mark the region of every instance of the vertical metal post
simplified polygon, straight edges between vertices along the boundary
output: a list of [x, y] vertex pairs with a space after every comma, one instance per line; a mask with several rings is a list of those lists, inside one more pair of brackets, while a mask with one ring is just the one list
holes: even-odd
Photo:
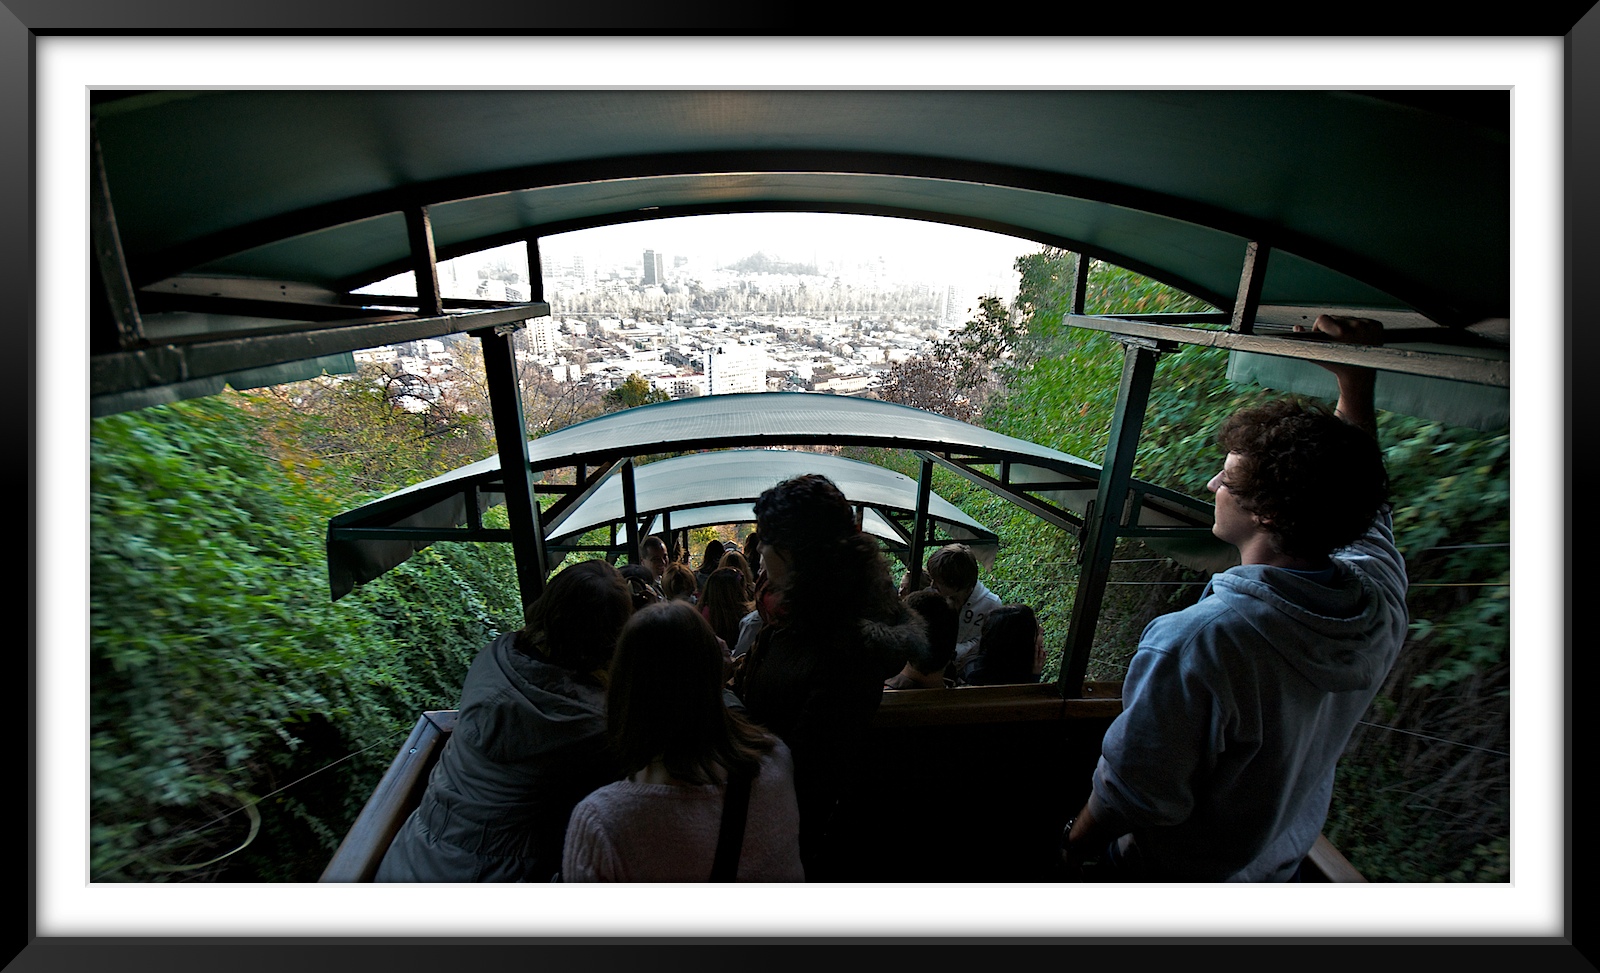
[[1080, 570], [1065, 648], [1067, 657], [1062, 666], [1059, 687], [1066, 698], [1081, 697], [1085, 674], [1115, 546], [1157, 358], [1168, 347], [1141, 339], [1118, 337], [1125, 344], [1124, 365], [1105, 458], [1100, 475], [1097, 494], [1080, 533]]
[[627, 548], [629, 553], [629, 563], [640, 563], [640, 547], [639, 524], [635, 488], [633, 459], [630, 457], [623, 462], [621, 470]]
[[661, 527], [659, 533], [667, 547], [670, 556], [670, 552], [672, 548], [672, 528], [671, 524], [670, 511], [663, 511], [661, 517]]
[[525, 614], [543, 592], [547, 563], [543, 530], [534, 493], [512, 337], [516, 329], [522, 326], [519, 321], [516, 325], [473, 332], [482, 344], [491, 412], [505, 488], [505, 494], [519, 586]]
[[113, 209], [99, 141], [91, 121], [92, 162], [94, 167], [91, 191], [91, 224], [93, 247], [118, 337], [118, 347], [122, 349], [136, 348], [146, 341], [135, 290], [128, 270]]
[[1084, 311], [1090, 260], [1084, 253], [1077, 253], [1074, 268], [1074, 277], [1071, 301], [1071, 313], [1075, 315], [1084, 315]]
[[442, 299], [438, 280], [436, 256], [431, 225], [431, 218], [425, 206], [406, 210], [408, 236], [411, 248], [412, 266], [415, 277], [420, 315], [437, 318], [443, 314]]
[[922, 568], [924, 560], [925, 539], [927, 535], [928, 515], [931, 492], [931, 486], [934, 464], [930, 458], [923, 457], [918, 485], [918, 493], [915, 526], [912, 532], [912, 543], [910, 551], [910, 565], [911, 591], [919, 590], [922, 586]]
[[1252, 240], [1247, 244], [1236, 302], [1231, 315], [1230, 330], [1240, 334], [1252, 334], [1256, 314], [1260, 304], [1261, 292], [1271, 247]]
[[542, 271], [542, 259], [537, 237], [529, 237], [524, 242], [529, 272], [529, 295], [531, 302], [544, 302], [544, 283]]

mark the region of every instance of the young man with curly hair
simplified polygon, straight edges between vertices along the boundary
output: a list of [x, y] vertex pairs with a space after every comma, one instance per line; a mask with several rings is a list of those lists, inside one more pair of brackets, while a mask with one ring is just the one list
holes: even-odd
[[[1330, 803], [1335, 766], [1351, 733], [1385, 680], [1404, 641], [1408, 625], [1405, 564], [1394, 545], [1386, 473], [1376, 435], [1372, 368], [1323, 363], [1339, 381], [1338, 409], [1296, 400], [1275, 401], [1240, 411], [1225, 422], [1218, 437], [1227, 457], [1207, 487], [1215, 494], [1214, 535], [1238, 549], [1241, 564], [1213, 577], [1195, 606], [1154, 619], [1146, 629], [1123, 684], [1123, 711], [1106, 733], [1088, 801], [1062, 833], [1062, 859], [1072, 880], [1083, 862], [1099, 858], [1098, 874], [1117, 881], [1293, 881], [1323, 826]], [[1334, 341], [1380, 344], [1382, 327], [1376, 320], [1323, 316], [1313, 326]]]

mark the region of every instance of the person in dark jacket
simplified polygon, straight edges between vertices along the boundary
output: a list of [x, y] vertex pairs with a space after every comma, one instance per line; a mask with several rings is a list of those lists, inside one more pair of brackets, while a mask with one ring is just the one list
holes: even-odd
[[900, 672], [886, 680], [884, 686], [888, 690], [947, 688], [946, 669], [954, 657], [960, 616], [937, 591], [929, 588], [907, 594], [903, 599], [906, 606], [923, 619], [927, 629], [927, 651], [911, 654]]
[[705, 584], [711, 573], [717, 569], [726, 549], [720, 540], [712, 539], [705, 547], [700, 565], [693, 570], [696, 580], [697, 591], [703, 591]]
[[620, 775], [606, 738], [604, 675], [621, 629], [633, 611], [630, 590], [616, 569], [601, 560], [576, 563], [555, 576], [532, 608], [525, 628], [499, 636], [476, 657], [465, 679], [456, 725], [435, 767], [418, 808], [406, 819], [379, 866], [376, 882], [547, 882], [559, 871], [567, 820], [577, 801]]
[[810, 474], [789, 479], [764, 492], [755, 505], [766, 582], [758, 606], [763, 623], [736, 676], [736, 691], [751, 717], [783, 740], [793, 755], [800, 812], [800, 844], [807, 881], [835, 880], [837, 865], [829, 847], [839, 801], [848, 798], [854, 776], [864, 764], [867, 734], [888, 677], [901, 670], [907, 658], [927, 640], [923, 621], [902, 604], [877, 541], [859, 530], [852, 505], [827, 477]]
[[1032, 608], [1024, 604], [1005, 604], [989, 612], [977, 649], [963, 668], [959, 683], [968, 686], [1034, 683], [1039, 681], [1045, 660], [1042, 629]]

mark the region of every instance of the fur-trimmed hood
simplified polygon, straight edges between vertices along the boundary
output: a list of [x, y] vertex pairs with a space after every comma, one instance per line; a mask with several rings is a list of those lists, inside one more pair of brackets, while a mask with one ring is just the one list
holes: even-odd
[[928, 637], [925, 620], [902, 604], [896, 616], [888, 620], [861, 620], [857, 626], [863, 649], [881, 660], [885, 679], [901, 671], [906, 662], [920, 651], [926, 649]]

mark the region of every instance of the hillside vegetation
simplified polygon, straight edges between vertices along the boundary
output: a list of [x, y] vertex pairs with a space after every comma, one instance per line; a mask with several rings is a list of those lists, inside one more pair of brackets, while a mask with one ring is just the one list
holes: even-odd
[[[380, 374], [346, 382], [219, 396], [94, 420], [91, 476], [91, 880], [97, 881], [314, 881], [421, 711], [454, 706], [470, 658], [521, 618], [509, 549], [502, 545], [436, 544], [338, 602], [329, 601], [323, 543], [328, 519], [369, 499], [485, 455], [493, 448], [486, 417], [469, 410], [409, 412]], [[1509, 438], [1388, 414], [1379, 417], [1397, 503], [1396, 528], [1413, 573], [1411, 643], [1342, 763], [1328, 836], [1373, 881], [1508, 881]], [[1050, 249], [1019, 261], [1024, 287], [1014, 307], [986, 298], [970, 323], [930, 357], [898, 365], [883, 393], [1096, 461], [1104, 453], [1122, 350], [1109, 336], [1061, 326], [1073, 256]], [[1224, 352], [1190, 348], [1160, 360], [1136, 476], [1198, 496], [1222, 457], [1210, 437], [1222, 415], [1263, 391], [1228, 384]], [[1036, 605], [1053, 646], [1047, 676], [1055, 675], [1076, 579], [1074, 540], [952, 475], [934, 488], [1002, 535], [1001, 554], [986, 581], [1003, 599]], [[1119, 550], [1088, 676], [1119, 680], [1145, 621], [1190, 602], [1203, 580], [1129, 543]], [[1194, 299], [1109, 266], [1091, 272], [1090, 311], [1194, 310]], [[544, 430], [617, 401], [572, 408], [553, 391], [530, 399], [530, 429]], [[884, 453], [870, 458], [909, 470], [907, 458]]]

